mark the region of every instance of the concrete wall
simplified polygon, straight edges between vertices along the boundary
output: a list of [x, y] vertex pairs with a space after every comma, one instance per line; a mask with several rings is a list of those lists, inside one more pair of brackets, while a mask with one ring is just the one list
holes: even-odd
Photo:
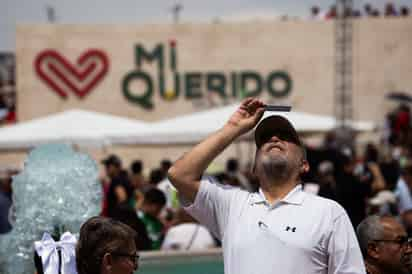
[[[151, 121], [198, 110], [197, 105], [181, 96], [176, 102], [166, 102], [160, 99], [159, 92], [155, 94], [155, 107], [153, 111], [148, 111], [127, 101], [121, 91], [122, 78], [135, 68], [134, 59], [134, 46], [138, 43], [142, 43], [149, 49], [157, 43], [168, 43], [169, 39], [176, 39], [178, 51], [178, 71], [222, 71], [226, 72], [252, 69], [265, 74], [272, 70], [282, 69], [288, 71], [294, 81], [293, 92], [285, 100], [293, 105], [296, 109], [324, 113], [332, 113], [333, 89], [333, 25], [329, 23], [291, 23], [268, 22], [248, 24], [229, 24], [142, 26], [80, 26], [65, 25], [61, 26], [43, 25], [20, 26], [17, 31], [17, 65], [19, 100], [18, 111], [21, 121], [74, 107], [99, 111]], [[55, 48], [73, 62], [85, 50], [91, 48], [100, 48], [108, 54], [111, 65], [108, 75], [86, 99], [80, 100], [74, 96], [69, 96], [68, 100], [62, 100], [43, 83], [34, 72], [33, 63], [37, 55], [46, 48]], [[155, 74], [155, 66], [146, 64], [146, 68]], [[324, 102], [319, 110], [319, 97]], [[219, 98], [214, 98], [220, 105]], [[263, 97], [269, 98], [265, 92]]]
[[[267, 102], [291, 104], [295, 110], [321, 114], [333, 115], [334, 93], [334, 26], [332, 21], [322, 22], [273, 22], [264, 22], [221, 24], [148, 25], [21, 25], [17, 27], [17, 41], [16, 45], [17, 68], [18, 118], [23, 121], [72, 108], [78, 108], [102, 112], [149, 121], [154, 121], [200, 110], [208, 107], [237, 101], [238, 97], [225, 100], [201, 87], [202, 99], [190, 100], [181, 95], [175, 101], [167, 101], [160, 96], [156, 86], [153, 98], [154, 108], [150, 111], [128, 101], [122, 93], [122, 81], [127, 74], [135, 69], [135, 45], [140, 43], [147, 49], [152, 49], [157, 43], [163, 43], [167, 58], [170, 39], [176, 40], [177, 58], [177, 71], [182, 73], [192, 71], [203, 72], [221, 71], [227, 74], [247, 70], [254, 70], [264, 76], [275, 70], [282, 70], [287, 72], [293, 80], [293, 88], [288, 96], [280, 98], [272, 97], [265, 89], [259, 96]], [[386, 93], [393, 90], [412, 91], [412, 19], [397, 18], [389, 19], [363, 19], [354, 21], [354, 40], [353, 91], [354, 115], [356, 119], [372, 120], [378, 123], [382, 123], [385, 113], [397, 105], [384, 99]], [[75, 63], [78, 57], [89, 48], [99, 48], [107, 54], [110, 64], [108, 73], [98, 85], [82, 100], [70, 93], [66, 100], [59, 98], [36, 74], [33, 63], [40, 52], [50, 48], [55, 49], [71, 62]], [[170, 64], [170, 59], [166, 58], [165, 63], [168, 90], [173, 86]], [[156, 64], [143, 64], [144, 69], [156, 76]], [[137, 82], [130, 86], [135, 94], [141, 94], [141, 83]], [[156, 153], [148, 153], [149, 162], [155, 163], [161, 156]]]
[[[121, 92], [122, 79], [136, 67], [135, 62], [134, 48], [137, 43], [142, 43], [148, 50], [158, 43], [164, 43], [166, 56], [168, 41], [175, 38], [177, 45], [177, 68], [179, 72], [196, 71], [200, 72], [221, 71], [227, 73], [244, 70], [256, 70], [264, 76], [269, 72], [275, 70], [286, 70], [293, 80], [293, 89], [288, 97], [280, 99], [269, 96], [268, 92], [263, 91], [261, 97], [268, 101], [284, 101], [291, 104], [297, 110], [323, 114], [333, 114], [334, 66], [334, 34], [333, 21], [325, 22], [264, 22], [229, 24], [146, 25], [142, 26], [68, 25], [22, 25], [17, 27], [17, 63], [18, 113], [20, 120], [26, 120], [71, 108], [80, 108], [104, 112], [151, 121], [195, 111], [208, 106], [206, 97], [209, 92], [202, 88], [203, 102], [186, 99], [181, 95], [177, 101], [168, 102], [160, 98], [158, 90], [154, 95], [154, 109], [150, 111], [128, 101]], [[385, 104], [384, 94], [391, 90], [409, 90], [412, 86], [412, 63], [410, 59], [412, 48], [412, 19], [395, 18], [356, 20], [354, 26], [354, 92], [353, 97], [355, 118], [381, 120], [383, 111], [392, 106]], [[33, 65], [36, 56], [42, 51], [49, 48], [55, 49], [73, 63], [86, 50], [92, 48], [102, 49], [109, 57], [110, 66], [108, 74], [86, 98], [80, 99], [71, 94], [67, 100], [62, 100], [36, 75]], [[169, 81], [168, 88], [172, 87], [171, 74], [166, 60], [166, 77]], [[156, 75], [155, 65], [144, 64], [144, 69]], [[215, 105], [223, 104], [223, 100], [214, 95]], [[132, 88], [138, 95], [139, 89], [138, 84]]]

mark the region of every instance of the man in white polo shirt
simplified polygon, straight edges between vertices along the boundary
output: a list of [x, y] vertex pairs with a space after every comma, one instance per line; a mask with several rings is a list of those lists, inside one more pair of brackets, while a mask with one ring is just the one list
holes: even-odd
[[258, 192], [253, 193], [237, 188], [218, 184], [213, 179], [202, 176], [208, 165], [229, 145], [238, 137], [255, 127], [263, 115], [265, 105], [257, 99], [250, 98], [245, 100], [222, 128], [197, 145], [174, 164], [169, 171], [169, 177], [181, 196], [187, 203], [187, 211], [210, 229], [212, 233], [223, 242], [225, 274], [312, 274], [341, 273], [350, 274], [365, 273], [362, 257], [356, 237], [349, 219], [343, 208], [335, 202], [303, 192], [300, 183], [300, 175], [308, 171], [309, 167], [302, 144], [295, 130], [288, 120], [280, 116], [271, 116], [263, 120], [255, 130], [256, 153], [254, 171], [259, 180], [260, 187]]

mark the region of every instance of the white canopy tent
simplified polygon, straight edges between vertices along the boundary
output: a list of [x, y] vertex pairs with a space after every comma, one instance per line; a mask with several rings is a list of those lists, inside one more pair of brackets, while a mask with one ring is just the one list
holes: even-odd
[[[207, 136], [221, 128], [228, 119], [236, 110], [240, 104], [233, 105], [222, 107], [165, 120], [153, 124], [148, 134], [141, 132], [127, 136], [118, 136], [114, 138], [118, 143], [130, 144], [173, 144], [181, 145], [197, 143]], [[299, 133], [303, 134], [316, 133], [323, 133], [334, 129], [337, 123], [334, 117], [310, 114], [301, 112], [280, 112], [276, 113], [289, 119]], [[354, 122], [350, 125], [357, 131], [370, 131], [374, 129], [374, 124], [370, 122]], [[265, 116], [274, 114], [274, 112], [266, 112]]]
[[36, 119], [10, 126], [0, 128], [0, 150], [11, 150], [28, 149], [41, 144], [57, 142], [86, 147], [100, 147], [110, 145], [114, 142], [114, 137], [123, 136], [129, 136], [132, 134], [142, 134], [148, 131], [149, 127], [146, 123], [138, 121], [111, 115], [81, 110], [71, 110], [67, 111]]
[[[135, 120], [99, 113], [81, 110], [72, 110], [20, 123], [16, 125], [0, 128], [0, 150], [13, 150], [28, 149], [41, 144], [57, 142], [70, 144], [85, 147], [100, 147], [121, 144], [182, 145], [197, 143], [213, 132], [217, 131], [237, 109], [240, 104], [236, 104], [182, 116], [150, 124]], [[284, 116], [290, 120], [300, 134], [327, 132], [335, 128], [336, 121], [333, 117], [297, 112], [278, 113]], [[375, 128], [372, 122], [353, 122], [352, 127], [358, 131], [370, 131]], [[273, 112], [267, 112], [264, 116], [273, 114]]]

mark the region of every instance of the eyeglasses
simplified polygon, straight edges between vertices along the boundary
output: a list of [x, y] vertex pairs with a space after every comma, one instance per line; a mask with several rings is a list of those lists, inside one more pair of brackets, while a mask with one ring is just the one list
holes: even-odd
[[138, 265], [140, 257], [137, 252], [134, 254], [130, 254], [118, 252], [112, 252], [111, 254], [114, 256], [123, 257], [127, 257], [133, 262], [134, 262], [135, 265]]
[[412, 238], [410, 238], [406, 236], [401, 236], [396, 239], [382, 239], [374, 240], [372, 241], [379, 242], [392, 242], [398, 244], [402, 247], [409, 246], [407, 247], [412, 247]]

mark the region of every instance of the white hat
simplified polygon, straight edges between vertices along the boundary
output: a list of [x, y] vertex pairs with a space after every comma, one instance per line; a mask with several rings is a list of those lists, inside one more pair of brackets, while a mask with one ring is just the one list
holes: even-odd
[[389, 203], [396, 203], [396, 195], [392, 192], [388, 190], [383, 190], [378, 193], [372, 198], [369, 200], [369, 204], [376, 206], [380, 206]]

